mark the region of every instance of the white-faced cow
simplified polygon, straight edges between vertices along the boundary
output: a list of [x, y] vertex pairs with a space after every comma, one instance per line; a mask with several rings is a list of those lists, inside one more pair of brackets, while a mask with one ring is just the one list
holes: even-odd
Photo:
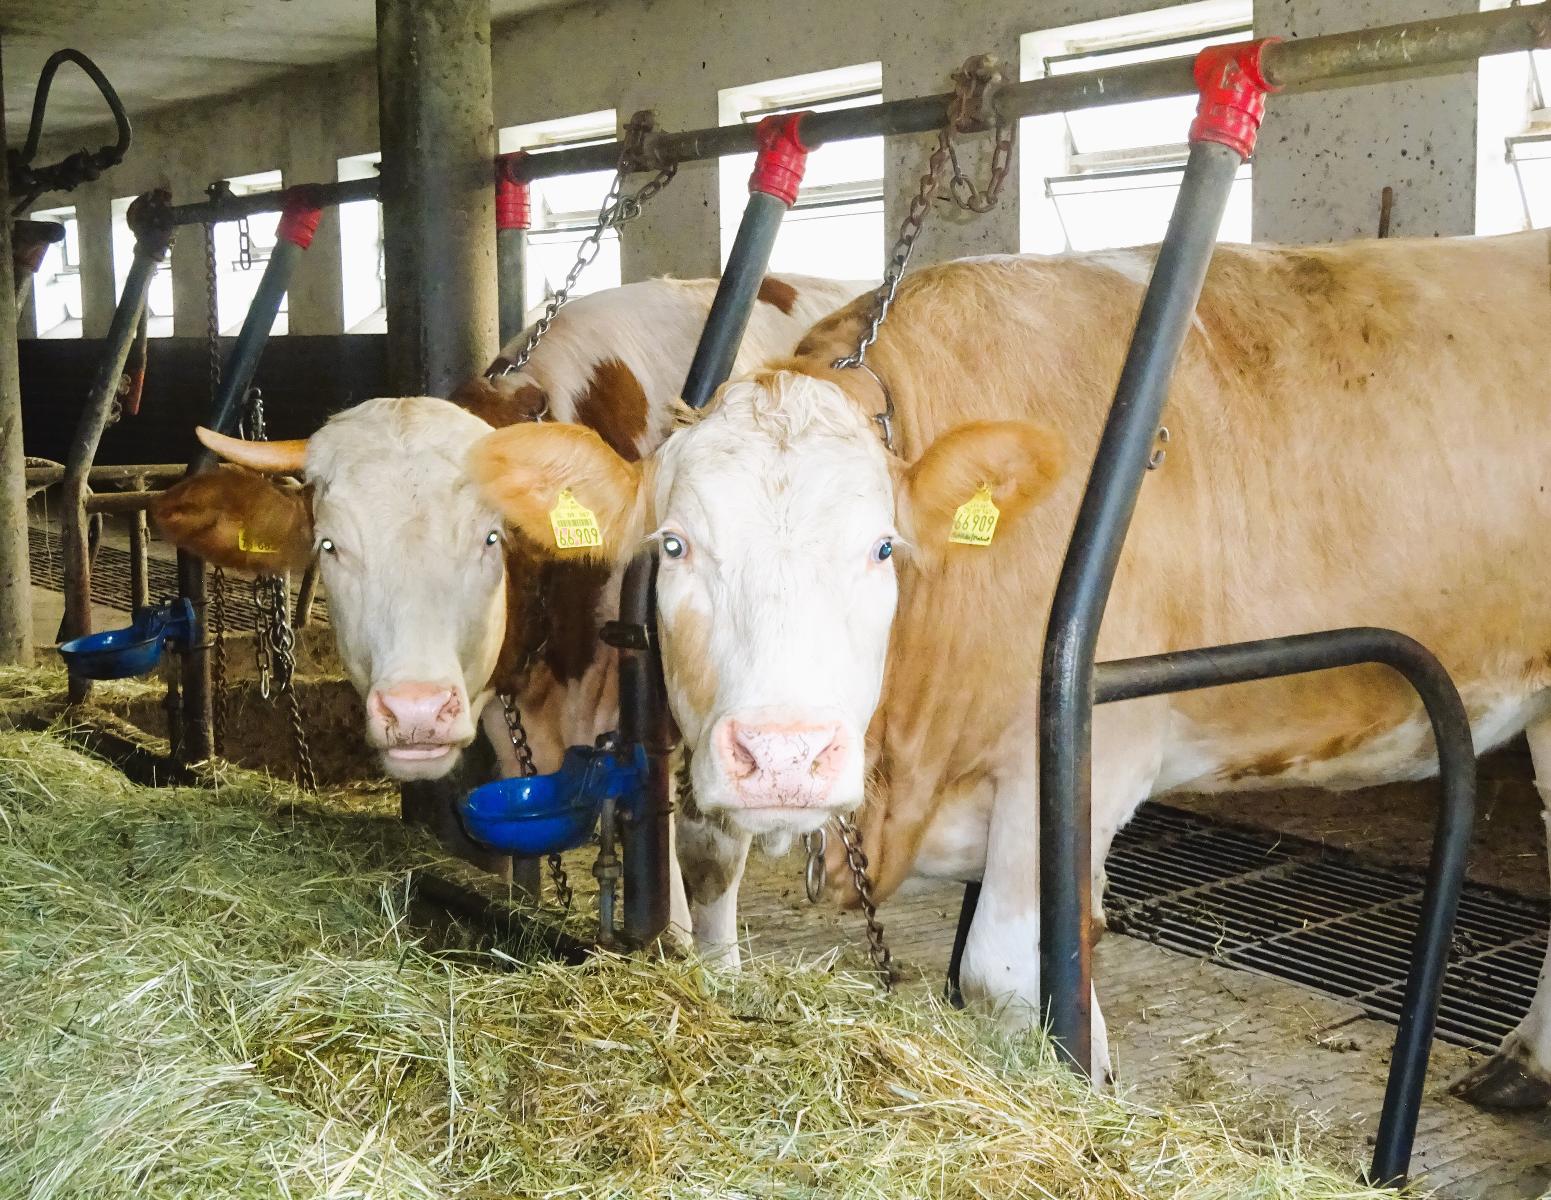
[[[582, 297], [563, 308], [525, 370], [461, 387], [453, 402], [425, 397], [370, 399], [332, 418], [308, 440], [253, 444], [202, 432], [205, 443], [240, 467], [204, 473], [171, 489], [153, 511], [166, 538], [218, 565], [255, 571], [298, 570], [318, 552], [340, 655], [367, 708], [366, 735], [389, 774], [402, 779], [438, 779], [451, 770], [482, 720], [507, 772], [518, 770], [495, 694], [515, 695], [526, 719], [539, 770], [556, 770], [565, 745], [590, 742], [614, 722], [614, 653], [598, 647], [596, 630], [617, 599], [605, 567], [541, 563], [520, 539], [503, 539], [499, 517], [466, 480], [468, 449], [494, 425], [538, 419], [587, 422], [620, 455], [632, 460], [653, 446], [669, 422], [717, 281], [655, 280]], [[739, 370], [791, 351], [805, 329], [861, 291], [864, 285], [773, 275], [762, 286], [738, 359]], [[299, 474], [301, 490], [270, 480], [266, 474]]]
[[[1037, 988], [1035, 701], [1044, 622], [1081, 490], [1154, 254], [1143, 250], [1063, 258], [990, 258], [926, 269], [907, 280], [869, 360], [897, 404], [898, 456], [884, 452], [870, 418], [884, 403], [873, 376], [827, 365], [854, 346], [864, 306], [857, 304], [817, 326], [787, 368], [727, 386], [715, 408], [644, 463], [627, 463], [587, 430], [523, 426], [489, 435], [476, 451], [474, 471], [510, 522], [536, 532], [562, 487], [601, 516], [608, 553], [627, 556], [645, 536], [662, 539], [659, 615], [672, 706], [692, 751], [697, 804], [744, 832], [812, 828], [833, 813], [857, 809], [882, 897], [912, 874], [984, 881], [963, 964], [964, 989], [1019, 1023], [1033, 1020]], [[1392, 626], [1431, 647], [1458, 681], [1482, 750], [1526, 729], [1543, 797], [1551, 800], [1551, 611], [1541, 594], [1551, 573], [1550, 237], [1540, 232], [1495, 239], [1362, 242], [1317, 249], [1218, 247], [1165, 414], [1172, 438], [1165, 466], [1146, 480], [1099, 643], [1105, 659], [1353, 625]], [[1416, 697], [1398, 677], [1378, 666], [1106, 706], [1095, 712], [1093, 805], [1096, 881], [1113, 835], [1145, 798], [1175, 789], [1232, 791], [1305, 784], [1339, 788], [1426, 777], [1436, 769], [1430, 730]], [[1504, 1105], [1544, 1100], [1551, 1077], [1551, 990], [1544, 975], [1531, 1013], [1471, 1084], [1475, 1099]], [[1002, 512], [990, 546], [950, 544], [954, 513], [985, 487]]]

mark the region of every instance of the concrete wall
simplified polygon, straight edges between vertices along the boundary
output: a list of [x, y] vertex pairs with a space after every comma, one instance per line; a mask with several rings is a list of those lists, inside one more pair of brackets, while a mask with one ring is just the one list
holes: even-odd
[[[887, 98], [946, 90], [948, 73], [972, 52], [994, 51], [1016, 76], [1020, 34], [1160, 7], [1156, 0], [970, 0], [953, 6], [930, 0], [746, 0], [713, 8], [698, 0], [600, 0], [529, 16], [498, 28], [493, 47], [496, 125], [502, 127], [613, 107], [623, 122], [637, 108], [654, 107], [665, 129], [715, 125], [719, 89], [862, 62], [881, 61]], [[1319, 241], [1373, 233], [1380, 187], [1396, 186], [1395, 233], [1455, 234], [1473, 231], [1476, 119], [1474, 70], [1348, 90], [1274, 99], [1257, 161], [1254, 206], [1256, 237], [1282, 241]], [[102, 334], [113, 304], [108, 227], [110, 198], [168, 185], [180, 202], [196, 198], [211, 179], [279, 168], [287, 183], [334, 178], [337, 159], [377, 149], [374, 66], [369, 60], [283, 78], [251, 94], [136, 117], [136, 142], [128, 163], [71, 197], [82, 217], [86, 334]], [[625, 280], [661, 274], [708, 275], [718, 271], [720, 215], [715, 164], [690, 164], [622, 237]], [[1259, 32], [1303, 35], [1472, 9], [1474, 0], [1255, 0]], [[997, 212], [978, 218], [939, 207], [918, 249], [918, 263], [963, 254], [1018, 250], [1016, 170]], [[339, 244], [333, 222], [326, 219], [292, 290], [290, 329], [300, 334], [340, 331]], [[173, 252], [177, 333], [198, 336], [204, 325], [203, 242], [189, 229]], [[893, 138], [885, 160], [891, 234], [923, 169], [932, 138]]]

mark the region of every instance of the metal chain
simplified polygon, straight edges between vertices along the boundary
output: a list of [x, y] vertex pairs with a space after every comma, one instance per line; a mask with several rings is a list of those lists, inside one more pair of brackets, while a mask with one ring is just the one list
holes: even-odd
[[[536, 766], [529, 741], [514, 696], [503, 692], [498, 694], [512, 746], [518, 760], [521, 776], [528, 777], [537, 774]], [[557, 903], [568, 912], [574, 896], [560, 853], [551, 853], [546, 859], [556, 894]]]
[[859, 897], [866, 924], [870, 958], [880, 975], [885, 992], [891, 990], [898, 977], [893, 965], [891, 952], [886, 942], [884, 929], [877, 916], [877, 907], [868, 873], [869, 862], [862, 846], [860, 833], [850, 815], [838, 817], [837, 822], [853, 882]]
[[245, 272], [251, 270], [254, 262], [253, 249], [253, 244], [246, 216], [240, 216], [237, 220], [238, 252], [237, 267]]
[[996, 205], [1011, 167], [1011, 157], [1016, 135], [1016, 122], [1007, 122], [998, 114], [995, 123], [995, 145], [987, 187], [978, 189], [960, 166], [954, 139], [955, 131], [974, 121], [973, 110], [983, 104], [986, 87], [993, 78], [999, 78], [994, 62], [971, 60], [954, 75], [955, 90], [948, 116], [893, 245], [880, 286], [874, 292], [868, 318], [855, 350], [831, 364], [837, 369], [860, 368], [872, 375], [884, 393], [884, 409], [874, 416], [887, 448], [893, 451], [893, 396], [881, 378], [868, 366], [865, 358], [892, 306], [932, 204], [937, 197], [946, 173], [950, 198], [960, 209], [983, 214]]
[[640, 138], [648, 129], [633, 123], [628, 129], [614, 177], [593, 226], [579, 246], [575, 260], [560, 288], [554, 292], [516, 357], [503, 363], [501, 374], [510, 374], [523, 368], [549, 329], [557, 313], [571, 298], [570, 294], [582, 274], [598, 256], [604, 234], [610, 229], [617, 229], [639, 217], [645, 204], [657, 195], [677, 175], [678, 163], [671, 163], [659, 169], [653, 178], [630, 195], [623, 194], [624, 181], [634, 161]]
[[[213, 737], [216, 754], [224, 756], [229, 707], [227, 679], [227, 657], [226, 634], [227, 629], [226, 580], [222, 567], [216, 566], [211, 571], [209, 598], [213, 651]], [[207, 297], [207, 346], [210, 405], [213, 412], [219, 390], [222, 369], [219, 342], [215, 224], [205, 224], [205, 277]]]
[[307, 790], [317, 791], [317, 780], [302, 719], [299, 698], [293, 685], [295, 670], [295, 635], [289, 619], [287, 586], [283, 575], [257, 577], [253, 582], [253, 601], [256, 612], [255, 653], [260, 676], [260, 692], [266, 700], [270, 698], [272, 688], [286, 699], [287, 714], [298, 771], [298, 780]]

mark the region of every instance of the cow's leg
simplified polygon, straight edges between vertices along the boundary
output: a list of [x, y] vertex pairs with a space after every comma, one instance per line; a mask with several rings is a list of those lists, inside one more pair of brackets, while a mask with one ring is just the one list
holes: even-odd
[[[1023, 750], [1018, 769], [996, 780], [980, 901], [966, 941], [960, 981], [965, 998], [992, 1005], [1005, 1025], [1020, 1029], [1038, 1024], [1038, 900], [1037, 773], [1032, 744]], [[1103, 859], [1116, 832], [1149, 794], [1159, 771], [1167, 711], [1162, 701], [1096, 709], [1094, 717], [1094, 760], [1092, 786], [1093, 886], [1100, 887]], [[1107, 1029], [1095, 991], [1091, 999], [1091, 1054], [1093, 1079], [1108, 1083], [1112, 1078]]]
[[737, 898], [751, 842], [749, 835], [730, 831], [717, 821], [701, 816], [689, 802], [684, 803], [676, 824], [678, 865], [682, 868], [682, 886], [686, 896], [695, 949], [708, 964], [735, 970], [741, 965], [737, 921]]
[[682, 868], [679, 860], [677, 844], [682, 816], [676, 812], [669, 820], [669, 900], [670, 904], [669, 923], [666, 936], [671, 944], [681, 950], [689, 950], [692, 946], [693, 921], [687, 898]]
[[[1493, 1056], [1454, 1082], [1451, 1092], [1478, 1105], [1494, 1108], [1513, 1109], [1539, 1108], [1551, 1103], [1551, 944], [1547, 952], [1530, 1009], [1515, 1030], [1508, 1035]], [[1532, 757], [1537, 788], [1543, 807], [1543, 817], [1551, 837], [1551, 719], [1543, 719], [1526, 730]]]

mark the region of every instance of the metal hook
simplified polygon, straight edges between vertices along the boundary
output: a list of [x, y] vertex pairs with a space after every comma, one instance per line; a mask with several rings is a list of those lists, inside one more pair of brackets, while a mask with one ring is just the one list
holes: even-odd
[[1163, 465], [1166, 458], [1166, 448], [1171, 439], [1170, 430], [1165, 426], [1160, 426], [1157, 432], [1156, 439], [1159, 445], [1149, 458], [1147, 465], [1149, 471], [1156, 470]]

